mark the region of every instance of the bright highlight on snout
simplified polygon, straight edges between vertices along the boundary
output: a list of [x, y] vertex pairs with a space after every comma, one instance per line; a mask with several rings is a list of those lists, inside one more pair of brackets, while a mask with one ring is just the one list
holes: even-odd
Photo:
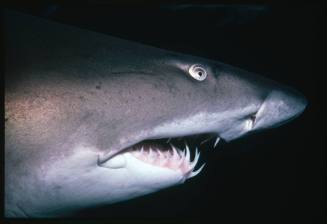
[[285, 89], [275, 90], [270, 93], [266, 98], [262, 104], [257, 114], [258, 121], [255, 127], [258, 129], [277, 127], [295, 118], [301, 114], [305, 109], [307, 105], [307, 101], [305, 97], [301, 94], [294, 90], [289, 88]]

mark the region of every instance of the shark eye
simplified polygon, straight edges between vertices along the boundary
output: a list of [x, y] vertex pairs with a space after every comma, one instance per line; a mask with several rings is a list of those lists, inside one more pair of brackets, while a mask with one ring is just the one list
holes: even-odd
[[197, 64], [192, 65], [189, 69], [189, 74], [195, 79], [199, 81], [201, 81], [205, 80], [207, 76], [207, 71], [206, 73], [205, 67], [204, 69], [201, 65]]

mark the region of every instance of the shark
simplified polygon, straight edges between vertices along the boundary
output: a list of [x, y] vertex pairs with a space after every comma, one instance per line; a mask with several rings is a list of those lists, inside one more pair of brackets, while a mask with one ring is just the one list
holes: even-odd
[[[217, 61], [170, 51], [142, 44], [12, 11], [4, 11], [5, 71], [5, 161], [4, 201], [5, 216], [9, 218], [50, 217], [68, 217], [83, 209], [125, 201], [184, 183], [205, 170], [205, 161], [200, 160], [203, 145], [209, 143], [214, 149], [220, 141], [229, 142], [252, 133], [279, 126], [297, 117], [306, 109], [307, 99], [297, 90], [248, 71]], [[190, 144], [189, 138], [197, 140]]]

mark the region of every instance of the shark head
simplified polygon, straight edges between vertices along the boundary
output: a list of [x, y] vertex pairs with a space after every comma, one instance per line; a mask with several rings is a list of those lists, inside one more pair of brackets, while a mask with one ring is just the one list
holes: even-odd
[[[6, 85], [6, 133], [6, 183], [5, 206], [6, 216], [19, 217], [62, 216], [85, 208], [103, 205], [131, 199], [182, 183], [200, 173], [204, 168], [204, 164], [199, 164], [203, 143], [212, 141], [212, 147], [216, 147], [219, 140], [230, 141], [258, 131], [279, 126], [300, 115], [307, 105], [306, 99], [294, 89], [282, 85], [258, 75], [218, 62], [198, 57], [175, 53], [49, 22], [32, 22], [36, 19], [23, 16], [22, 25], [29, 28], [20, 30], [15, 19], [7, 34], [9, 55], [7, 60]], [[17, 45], [18, 41], [14, 40], [22, 35], [29, 45]], [[63, 35], [52, 39], [51, 26], [55, 33], [60, 31]], [[36, 36], [48, 40], [43, 42], [35, 38]], [[15, 81], [16, 74], [25, 74]], [[43, 32], [42, 26], [47, 27], [47, 32]], [[40, 63], [32, 63], [32, 58]], [[178, 139], [182, 139], [182, 144], [178, 144]], [[15, 49], [21, 49], [17, 55]], [[11, 66], [18, 62], [19, 66]], [[33, 57], [28, 56], [33, 51]]]
[[[246, 71], [221, 63], [191, 56], [166, 53], [150, 59], [146, 64], [151, 64], [151, 69], [144, 67], [140, 71], [112, 73], [107, 83], [102, 86], [113, 96], [118, 85], [123, 91], [106, 105], [107, 97], [87, 102], [105, 113], [97, 113], [84, 120], [86, 129], [74, 135], [72, 153], [64, 159], [55, 158], [45, 176], [46, 182], [52, 185], [59, 185], [57, 192], [61, 197], [60, 204], [55, 206], [61, 214], [68, 206], [73, 208], [107, 204], [131, 199], [182, 183], [200, 173], [205, 164], [198, 164], [201, 151], [208, 146], [204, 146], [203, 142], [212, 142], [210, 147], [216, 147], [219, 140], [230, 141], [258, 131], [279, 126], [296, 117], [303, 112], [307, 103], [305, 98], [295, 90]], [[199, 139], [196, 141], [187, 141], [195, 138]]]

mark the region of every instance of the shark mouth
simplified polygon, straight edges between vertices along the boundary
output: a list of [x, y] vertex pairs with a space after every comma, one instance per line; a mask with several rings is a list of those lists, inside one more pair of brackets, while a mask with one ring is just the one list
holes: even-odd
[[[175, 138], [169, 138], [146, 140], [142, 141], [123, 150], [111, 157], [111, 158], [117, 155], [125, 153], [129, 153], [136, 158], [141, 161], [154, 166], [171, 169], [171, 170], [178, 171], [182, 173], [185, 179], [188, 179], [196, 176], [203, 170], [205, 163], [200, 166], [198, 166], [200, 155], [199, 149], [211, 147], [216, 148], [221, 138], [215, 134], [203, 134], [199, 135], [195, 135]], [[100, 163], [99, 165], [103, 164], [105, 161]], [[193, 148], [194, 152], [192, 154]], [[196, 169], [196, 167], [200, 167]]]

